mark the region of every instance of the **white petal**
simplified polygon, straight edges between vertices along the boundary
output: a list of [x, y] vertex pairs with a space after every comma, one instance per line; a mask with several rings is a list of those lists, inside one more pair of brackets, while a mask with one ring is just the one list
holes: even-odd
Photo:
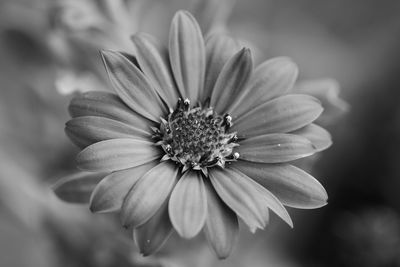
[[171, 195], [169, 202], [169, 211], [171, 222], [179, 235], [185, 238], [192, 238], [198, 234], [204, 225], [207, 213], [207, 199], [202, 174], [198, 171], [187, 171], [181, 178], [175, 187]]
[[152, 217], [168, 198], [178, 179], [178, 168], [172, 163], [168, 161], [165, 161], [160, 163], [141, 177], [139, 181], [135, 184], [128, 194], [124, 201], [121, 212], [121, 217], [122, 223], [126, 226], [130, 226], [137, 227], [147, 222]]
[[123, 139], [113, 139], [99, 142], [89, 146], [79, 153], [76, 159], [79, 168], [83, 170], [94, 171], [114, 171], [131, 168], [147, 163], [160, 157], [160, 149], [150, 142], [136, 139], [127, 138]]
[[169, 51], [171, 66], [177, 85], [182, 97], [187, 98], [193, 103], [197, 102], [200, 93], [203, 89], [204, 84], [205, 66], [205, 47], [203, 37], [199, 26], [196, 21], [190, 13], [185, 11], [178, 11], [174, 17], [171, 24], [169, 44]]

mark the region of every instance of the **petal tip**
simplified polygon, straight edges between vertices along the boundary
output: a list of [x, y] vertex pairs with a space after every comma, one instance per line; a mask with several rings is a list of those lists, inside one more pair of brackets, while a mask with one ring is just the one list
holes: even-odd
[[103, 49], [99, 50], [100, 55], [103, 61], [104, 63], [106, 59], [106, 57], [112, 56], [110, 55], [114, 55], [118, 52], [112, 50], [106, 49]]
[[176, 12], [174, 17], [179, 17], [184, 16], [184, 17], [186, 16], [194, 18], [194, 16], [188, 11], [184, 9], [181, 9]]

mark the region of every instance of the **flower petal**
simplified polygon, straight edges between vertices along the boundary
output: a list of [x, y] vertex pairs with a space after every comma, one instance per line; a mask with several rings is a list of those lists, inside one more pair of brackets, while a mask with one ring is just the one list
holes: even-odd
[[112, 84], [115, 90], [124, 103], [132, 109], [148, 119], [158, 122], [160, 116], [166, 114], [167, 110], [161, 100], [157, 93], [146, 77], [132, 62], [119, 52], [109, 51], [102, 51], [103, 61]]
[[306, 138], [311, 141], [311, 142], [317, 150], [317, 152], [321, 151], [326, 149], [332, 145], [332, 138], [329, 132], [323, 128], [317, 125], [312, 123], [298, 130], [291, 132], [291, 134], [293, 134], [301, 136]]
[[201, 173], [197, 171], [189, 171], [184, 174], [176, 185], [171, 195], [169, 202], [169, 211], [171, 222], [174, 227], [180, 236], [184, 238], [192, 238], [198, 234], [203, 227], [206, 219], [207, 211], [207, 195], [206, 195], [204, 182]]
[[52, 187], [56, 195], [61, 199], [68, 202], [75, 203], [88, 203], [90, 198], [91, 193], [99, 181], [103, 179], [106, 175], [106, 173], [78, 172], [64, 177], [57, 181]]
[[99, 92], [93, 91], [85, 93], [73, 98], [70, 103], [69, 108], [69, 112], [72, 117], [91, 116], [105, 117], [111, 119], [132, 125], [144, 130], [150, 130], [149, 127], [153, 123], [130, 109], [130, 108], [123, 103], [117, 95], [111, 93], [105, 92]]
[[214, 34], [209, 37], [206, 41], [206, 63], [207, 61], [205, 80], [204, 91], [202, 95], [202, 101], [204, 101], [210, 97], [216, 81], [222, 69], [227, 61], [239, 51], [241, 47], [239, 43], [235, 40], [227, 36], [218, 34]]
[[287, 93], [292, 89], [298, 75], [298, 66], [288, 58], [278, 57], [266, 61], [260, 65], [255, 69], [251, 78], [243, 94], [233, 102], [232, 102], [228, 113], [232, 113], [234, 116], [238, 116], [249, 111], [253, 108], [274, 98]]
[[313, 97], [305, 95], [285, 95], [267, 102], [257, 107], [233, 121], [232, 131], [238, 131], [238, 135], [242, 137], [247, 137], [256, 136], [261, 134], [274, 133], [284, 133], [293, 131], [303, 127], [309, 124], [317, 118], [321, 114], [323, 109], [317, 99]]
[[136, 139], [120, 138], [122, 139], [113, 139], [99, 142], [89, 146], [79, 153], [76, 160], [79, 168], [90, 171], [114, 171], [131, 168], [147, 163], [160, 157], [160, 150], [153, 143]]
[[286, 210], [276, 197], [272, 195], [269, 191], [242, 173], [236, 170], [227, 168], [222, 169], [212, 168], [209, 173], [212, 184], [220, 197], [249, 227], [253, 233], [258, 228], [263, 229], [266, 225], [269, 219], [268, 207], [272, 210], [292, 227], [292, 222]]
[[323, 206], [327, 203], [328, 196], [322, 185], [313, 177], [297, 167], [287, 164], [275, 164], [253, 163], [239, 160], [231, 165], [231, 167], [239, 170], [250, 177], [273, 193], [284, 204], [291, 207], [307, 209], [316, 208]]
[[205, 70], [205, 49], [203, 37], [199, 26], [193, 16], [189, 12], [183, 11], [178, 11], [173, 18], [170, 31], [169, 48], [170, 61], [175, 80], [182, 97], [187, 98], [193, 103], [197, 102], [200, 93], [203, 89]]
[[65, 131], [67, 135], [73, 143], [82, 148], [97, 142], [106, 140], [110, 139], [125, 138], [134, 138], [144, 140], [151, 138], [151, 134], [144, 130], [130, 125], [125, 123], [103, 117], [89, 116], [85, 116], [72, 119], [66, 123]]
[[266, 163], [277, 163], [286, 162], [309, 156], [317, 152], [316, 148], [313, 145], [307, 138], [291, 134], [268, 134], [246, 139], [240, 142], [240, 146], [235, 149], [240, 154], [240, 159], [257, 162]]
[[222, 69], [217, 79], [213, 90], [211, 95], [210, 104], [214, 109], [217, 113], [222, 114], [225, 112], [234, 99], [238, 97], [242, 92], [243, 87], [245, 86], [250, 76], [253, 67], [252, 62], [251, 54], [249, 49], [245, 48], [238, 52], [231, 58], [227, 62]]
[[157, 211], [167, 199], [175, 185], [178, 178], [178, 169], [175, 165], [168, 161], [165, 161], [160, 163], [142, 176], [129, 192], [124, 201], [121, 212], [121, 217], [122, 223], [126, 226], [138, 227], [148, 221]]
[[168, 104], [170, 108], [174, 107], [179, 97], [178, 91], [175, 86], [168, 59], [168, 52], [166, 48], [162, 47], [158, 40], [157, 40], [150, 35], [142, 33], [138, 33], [133, 36], [132, 39], [136, 49], [135, 55], [137, 59], [141, 69], [144, 73], [151, 81], [158, 93]]
[[208, 213], [204, 229], [207, 239], [212, 246], [217, 255], [220, 259], [224, 259], [228, 257], [237, 239], [239, 227], [238, 220], [236, 214], [220, 199], [210, 183], [206, 182], [207, 201]]
[[324, 109], [324, 111], [319, 119], [317, 120], [325, 125], [331, 123], [338, 117], [349, 110], [349, 104], [339, 97], [340, 89], [339, 83], [333, 79], [319, 79], [317, 80], [305, 80], [297, 83], [293, 91], [297, 93], [312, 95], [320, 100]]
[[168, 211], [168, 204], [166, 201], [161, 208], [144, 224], [134, 229], [134, 237], [135, 241], [144, 257], [155, 253], [162, 247], [173, 232], [173, 228], [169, 218]]
[[120, 210], [124, 199], [128, 193], [133, 186], [145, 173], [158, 164], [157, 160], [152, 162], [128, 169], [114, 172], [105, 177], [95, 188], [90, 198], [90, 208], [92, 212], [109, 212], [116, 211]]

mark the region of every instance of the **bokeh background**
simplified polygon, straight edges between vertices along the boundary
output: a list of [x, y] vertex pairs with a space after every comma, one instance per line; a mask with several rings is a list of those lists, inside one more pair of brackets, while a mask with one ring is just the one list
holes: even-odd
[[105, 48], [130, 50], [129, 35], [139, 30], [149, 32], [164, 40], [167, 36], [170, 20], [177, 9], [195, 10], [196, 0], [137, 0], [124, 11], [115, 6], [106, 20], [101, 16], [105, 0], [80, 1], [26, 0], [0, 0], [0, 267], [49, 266], [255, 266], [356, 266], [371, 267], [400, 266], [400, 89], [400, 0], [338, 0], [334, 1], [322, 0], [237, 0], [235, 4], [228, 0], [225, 8], [216, 12], [217, 18], [227, 22], [227, 30], [256, 51], [256, 61], [278, 56], [289, 56], [300, 66], [300, 79], [333, 78], [340, 82], [341, 96], [350, 106], [349, 111], [325, 125], [333, 135], [334, 145], [313, 161], [311, 172], [325, 187], [329, 195], [329, 205], [317, 210], [290, 210], [295, 226], [292, 230], [274, 217], [266, 230], [253, 235], [244, 230], [229, 260], [218, 261], [206, 245], [202, 236], [190, 241], [183, 241], [173, 236], [164, 249], [155, 257], [144, 258], [140, 256], [128, 232], [121, 227], [113, 215], [90, 214], [87, 205], [65, 204], [53, 194], [51, 187], [59, 178], [75, 170], [74, 157], [78, 150], [65, 138], [64, 125], [68, 118], [67, 105], [76, 90], [104, 89], [108, 87], [98, 54], [98, 49]]

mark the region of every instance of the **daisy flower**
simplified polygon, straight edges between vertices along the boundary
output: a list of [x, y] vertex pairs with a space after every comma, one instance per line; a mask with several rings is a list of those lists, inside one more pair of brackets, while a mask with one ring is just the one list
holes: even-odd
[[[270, 209], [292, 227], [292, 221], [284, 205], [297, 208], [318, 208], [327, 203], [327, 193], [315, 178], [289, 163], [295, 160], [309, 156], [330, 146], [331, 140], [327, 131], [313, 123], [322, 113], [323, 108], [317, 99], [308, 95], [290, 94], [298, 73], [297, 67], [289, 58], [273, 58], [254, 68], [250, 50], [242, 47], [231, 38], [221, 35], [211, 35], [204, 41], [200, 28], [191, 14], [185, 11], [178, 11], [171, 22], [168, 49], [150, 35], [139, 33], [132, 37], [136, 57], [113, 51], [102, 51], [102, 57], [115, 93], [91, 91], [80, 95], [72, 100], [69, 109], [72, 119], [66, 123], [66, 133], [74, 143], [83, 149], [77, 156], [78, 167], [85, 171], [107, 174], [96, 186], [90, 197], [90, 207], [93, 212], [108, 212], [119, 211], [123, 225], [132, 228], [136, 242], [144, 255], [152, 254], [162, 246], [174, 230], [183, 238], [193, 238], [202, 230], [219, 258], [227, 258], [238, 235], [239, 219], [253, 232], [267, 227]], [[84, 179], [84, 175], [71, 178], [77, 180]]]

